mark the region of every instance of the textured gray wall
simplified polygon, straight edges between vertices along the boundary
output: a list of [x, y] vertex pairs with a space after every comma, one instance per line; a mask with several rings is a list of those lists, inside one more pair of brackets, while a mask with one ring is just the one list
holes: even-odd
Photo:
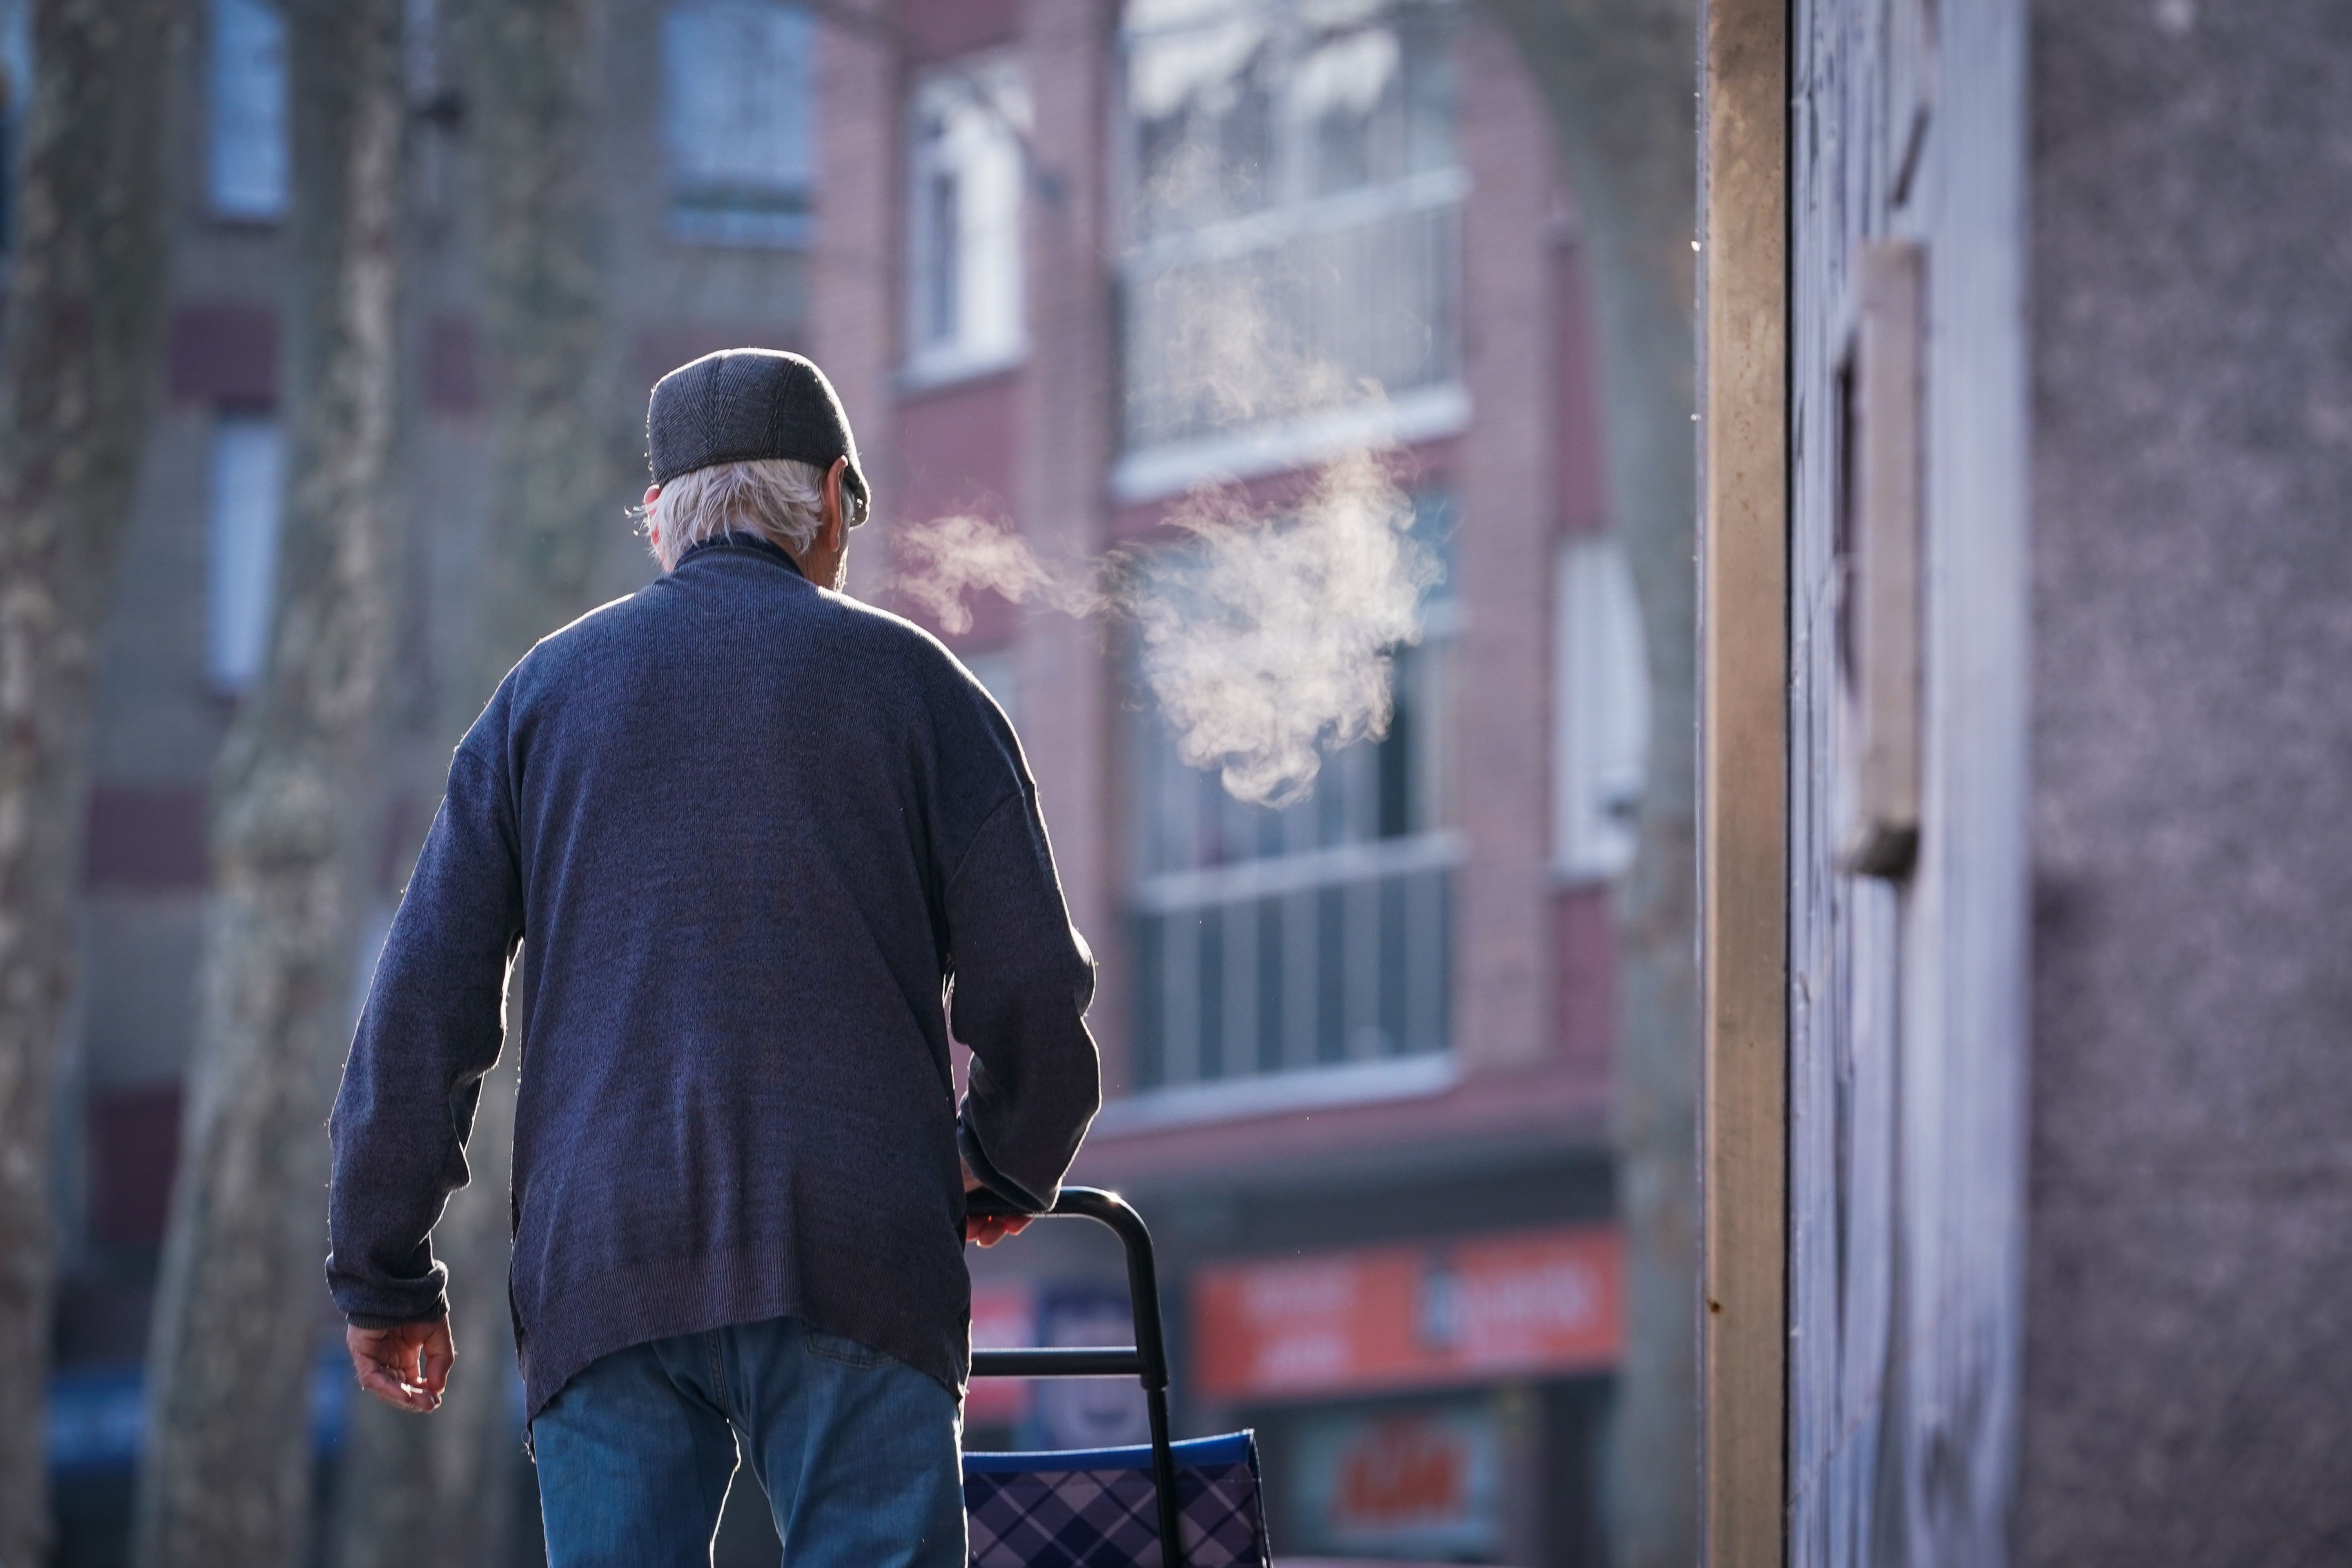
[[2036, 877], [2028, 1331], [2016, 1559], [2032, 1566], [2352, 1563], [2352, 15], [2342, 0], [2037, 0], [2032, 40]]

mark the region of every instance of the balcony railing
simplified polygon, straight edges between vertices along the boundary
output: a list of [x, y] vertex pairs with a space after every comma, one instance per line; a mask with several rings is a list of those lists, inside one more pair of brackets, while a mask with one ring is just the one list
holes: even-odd
[[1138, 994], [1136, 1058], [1139, 1089], [1156, 1090], [1438, 1054], [1448, 1046], [1451, 874], [1464, 849], [1458, 834], [1440, 831], [1156, 875], [1138, 884], [1133, 911]]
[[1468, 182], [1458, 169], [1442, 169], [1395, 183], [1229, 220], [1155, 239], [1133, 251], [1126, 267], [1124, 436], [1129, 461], [1193, 444], [1228, 444], [1237, 434], [1354, 416], [1393, 404], [1401, 412], [1427, 404], [1429, 392], [1459, 386], [1459, 210]]

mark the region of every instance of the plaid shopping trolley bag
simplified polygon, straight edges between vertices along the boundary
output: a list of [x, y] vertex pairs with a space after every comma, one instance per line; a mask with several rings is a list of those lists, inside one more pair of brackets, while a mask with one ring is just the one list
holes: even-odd
[[1091, 1218], [1117, 1233], [1125, 1248], [1135, 1328], [1133, 1346], [973, 1351], [971, 1371], [974, 1376], [1138, 1376], [1145, 1392], [1151, 1439], [1146, 1446], [1084, 1451], [965, 1455], [962, 1471], [972, 1568], [1270, 1568], [1255, 1441], [1248, 1431], [1174, 1444], [1169, 1439], [1168, 1372], [1150, 1240], [1139, 1215], [1114, 1193], [1067, 1186], [1049, 1215]]

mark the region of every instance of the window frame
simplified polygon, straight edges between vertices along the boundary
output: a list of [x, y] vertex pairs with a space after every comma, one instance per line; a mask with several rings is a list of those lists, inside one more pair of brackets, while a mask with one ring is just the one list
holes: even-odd
[[[1423, 604], [1421, 638], [1400, 654], [1392, 679], [1409, 682], [1399, 706], [1423, 731], [1405, 756], [1415, 808], [1403, 832], [1381, 834], [1379, 794], [1355, 804], [1373, 816], [1355, 836], [1201, 865], [1160, 866], [1153, 836], [1162, 830], [1163, 788], [1177, 779], [1208, 795], [1215, 783], [1168, 753], [1154, 704], [1131, 668], [1128, 679], [1137, 697], [1124, 733], [1126, 837], [1120, 909], [1132, 942], [1134, 1089], [1120, 1117], [1138, 1125], [1441, 1092], [1456, 1081], [1453, 969], [1457, 870], [1468, 859], [1468, 840], [1454, 820], [1461, 605], [1443, 579]], [[1235, 969], [1251, 1001], [1241, 1006], [1220, 986], [1221, 1039], [1244, 1015], [1247, 1026], [1219, 1055], [1239, 1048], [1253, 1063], [1202, 1072], [1202, 1026], [1196, 1016], [1189, 1044], [1177, 1044], [1175, 994], [1197, 982], [1200, 940], [1185, 983], [1176, 957], [1145, 951], [1145, 921], [1173, 931], [1186, 911], [1217, 911], [1222, 965], [1234, 964], [1232, 913], [1246, 909], [1250, 948], [1265, 910], [1279, 909], [1282, 981], [1310, 994], [1285, 994], [1277, 1005], [1277, 1064], [1266, 1066], [1265, 1008], [1258, 991], [1263, 952]], [[1396, 981], [1397, 1037], [1388, 1037], [1381, 951], [1390, 888], [1396, 886], [1402, 952], [1430, 954], [1427, 973]], [[1451, 495], [1433, 490], [1416, 497], [1414, 537], [1443, 557], [1457, 513]], [[1329, 978], [1323, 971], [1326, 941], [1341, 942], [1338, 1058], [1324, 1058]], [[1325, 758], [1326, 781], [1344, 766], [1378, 773], [1380, 742], [1364, 742]], [[1152, 1031], [1143, 1018], [1155, 994], [1172, 1011]], [[1331, 894], [1342, 902], [1337, 935], [1324, 931]], [[1366, 1030], [1379, 1030], [1387, 1048], [1367, 1050]], [[1412, 879], [1433, 879], [1434, 895], [1417, 891]], [[1147, 1040], [1157, 1036], [1160, 1057], [1147, 1060]]]
[[[665, 182], [665, 231], [674, 243], [727, 248], [805, 250], [812, 243], [819, 172], [814, 104], [817, 17], [814, 9], [798, 0], [668, 0], [659, 16], [660, 135]], [[680, 22], [687, 13], [736, 8], [767, 10], [795, 19], [802, 33], [799, 89], [781, 85], [767, 96], [801, 117], [799, 134], [793, 139], [803, 165], [796, 184], [783, 177], [772, 184], [698, 178], [691, 169], [677, 89], [689, 73], [678, 62]], [[754, 195], [773, 198], [772, 204], [744, 199]]]
[[[929, 66], [919, 72], [908, 95], [905, 133], [905, 276], [901, 300], [904, 353], [899, 378], [908, 386], [929, 386], [994, 374], [1021, 363], [1029, 356], [1027, 220], [1032, 104], [1024, 59], [1015, 49], [997, 48]], [[956, 91], [959, 85], [967, 97], [985, 103], [982, 112], [1001, 121], [1014, 157], [1011, 211], [1006, 219], [1013, 326], [1008, 335], [974, 344], [967, 330], [945, 340], [928, 342], [920, 329], [939, 243], [937, 226], [928, 212], [929, 176], [936, 167], [926, 160], [928, 97]], [[957, 308], [965, 309], [963, 267], [969, 265], [971, 222], [960, 210], [956, 243], [962, 258], [957, 269]]]
[[[214, 413], [207, 437], [205, 509], [206, 595], [205, 669], [208, 687], [218, 695], [236, 698], [251, 689], [267, 673], [273, 635], [277, 582], [283, 545], [288, 453], [284, 424], [274, 412], [225, 407]], [[258, 488], [231, 495], [233, 442], [267, 437], [259, 456], [247, 452], [245, 460], [258, 462]]]
[[[1307, 467], [1365, 447], [1406, 446], [1458, 435], [1471, 419], [1462, 316], [1465, 291], [1463, 217], [1473, 183], [1457, 144], [1450, 142], [1447, 164], [1327, 195], [1301, 195], [1302, 144], [1313, 135], [1304, 121], [1280, 116], [1275, 133], [1283, 166], [1273, 174], [1280, 192], [1260, 209], [1157, 237], [1141, 233], [1139, 127], [1131, 107], [1131, 54], [1137, 37], [1123, 4], [1113, 27], [1116, 56], [1109, 110], [1113, 203], [1111, 225], [1122, 346], [1115, 379], [1122, 426], [1110, 484], [1115, 500], [1130, 504], [1162, 499], [1211, 480], [1256, 478]], [[1133, 302], [1139, 290], [1183, 265], [1270, 250], [1313, 237], [1364, 231], [1381, 222], [1425, 216], [1444, 223], [1446, 254], [1436, 350], [1447, 367], [1439, 377], [1374, 399], [1343, 403], [1200, 434], [1138, 445], [1129, 430]], [[1233, 10], [1296, 11], [1299, 0], [1240, 0]], [[1448, 130], [1460, 123], [1458, 89], [1449, 104]]]
[[[205, 9], [205, 207], [215, 220], [234, 224], [277, 225], [284, 220], [291, 195], [290, 100], [285, 18], [265, 0], [210, 0]], [[266, 46], [268, 33], [275, 30], [275, 104], [239, 102], [239, 118], [233, 120], [223, 112], [232, 99], [232, 85], [248, 86], [271, 75], [266, 57], [250, 63], [252, 78], [233, 72], [227, 49], [233, 26], [256, 27], [256, 37], [244, 41]]]
[[[1639, 808], [1651, 736], [1651, 698], [1639, 604], [1622, 544], [1613, 533], [1564, 535], [1555, 545], [1551, 605], [1552, 666], [1551, 828], [1554, 873], [1563, 886], [1611, 881], [1622, 875], [1632, 864], [1638, 829], [1634, 823], [1613, 824], [1600, 802], [1620, 759], [1612, 755], [1622, 742], [1631, 754], [1632, 800]], [[1605, 660], [1631, 672], [1630, 682], [1587, 706], [1611, 674], [1588, 668], [1587, 658]], [[1576, 580], [1580, 562], [1600, 577], [1580, 584]], [[1581, 612], [1596, 611], [1596, 626], [1584, 625]], [[1628, 734], [1594, 731], [1623, 723]]]

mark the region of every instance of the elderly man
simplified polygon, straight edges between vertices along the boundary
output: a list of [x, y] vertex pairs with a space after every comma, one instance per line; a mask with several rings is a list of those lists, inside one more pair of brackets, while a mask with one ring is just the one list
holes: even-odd
[[[963, 1565], [959, 1402], [969, 1358], [969, 1281], [960, 1249], [1021, 1224], [966, 1218], [966, 1194], [979, 1186], [1031, 1213], [1049, 1207], [1099, 1100], [1097, 1055], [1084, 1024], [1093, 963], [1068, 919], [1022, 749], [998, 706], [946, 649], [917, 627], [842, 595], [847, 536], [869, 503], [848, 422], [822, 372], [799, 355], [735, 349], [665, 375], [649, 401], [647, 531], [662, 576], [542, 640], [512, 669], [456, 752], [442, 804], [378, 964], [334, 1111], [330, 1279], [362, 1384], [404, 1410], [437, 1405], [452, 1362], [445, 1284], [428, 1234], [467, 1169], [463, 1152], [481, 1079], [499, 1053], [508, 967], [520, 946], [511, 1302], [551, 1565], [704, 1563], [740, 1447], [764, 1484], [790, 1565]], [[950, 1079], [950, 1030], [974, 1053], [961, 1107]]]

